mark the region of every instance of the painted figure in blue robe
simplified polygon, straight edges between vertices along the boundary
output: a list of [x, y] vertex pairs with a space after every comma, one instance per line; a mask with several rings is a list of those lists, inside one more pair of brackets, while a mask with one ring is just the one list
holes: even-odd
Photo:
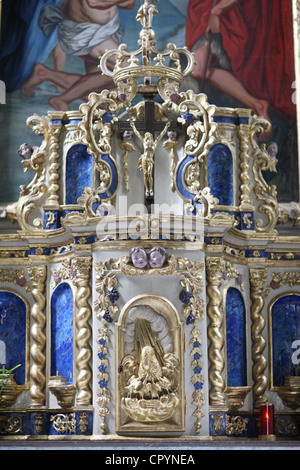
[[[69, 103], [77, 99], [85, 100], [90, 92], [113, 87], [112, 80], [100, 74], [98, 69], [99, 57], [108, 49], [116, 49], [120, 43], [123, 35], [123, 29], [120, 22], [118, 8], [132, 9], [134, 5], [134, 0], [116, 0], [112, 2], [108, 0], [61, 0], [41, 1], [29, 2], [30, 8], [22, 7], [17, 1], [14, 9], [4, 9], [7, 19], [15, 13], [22, 26], [21, 30], [16, 26], [16, 39], [20, 39], [25, 36], [25, 51], [22, 47], [9, 52], [9, 46], [4, 47], [2, 54], [3, 59], [7, 65], [6, 69], [10, 77], [2, 77], [8, 81], [12, 90], [21, 87], [23, 98], [30, 98], [34, 95], [36, 87], [46, 81], [51, 83], [59, 90], [65, 90], [62, 94], [49, 99], [50, 106], [56, 110], [69, 110]], [[65, 63], [67, 55], [73, 55], [79, 57], [83, 60], [85, 73], [83, 74], [65, 71]], [[43, 63], [51, 52], [53, 63], [53, 68], [48, 67]], [[17, 56], [26, 63], [26, 72], [17, 66]], [[11, 80], [12, 67], [17, 69], [18, 80]], [[40, 48], [35, 44], [41, 39]]]

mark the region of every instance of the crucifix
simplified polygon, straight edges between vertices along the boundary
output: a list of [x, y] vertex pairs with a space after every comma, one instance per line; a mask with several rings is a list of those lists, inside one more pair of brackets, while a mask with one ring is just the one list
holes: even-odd
[[[122, 133], [125, 131], [133, 131], [139, 140], [143, 142], [144, 149], [138, 163], [138, 168], [144, 173], [145, 191], [145, 204], [150, 214], [151, 211], [151, 206], [154, 202], [154, 181], [153, 172], [155, 151], [159, 141], [163, 138], [167, 131], [171, 131], [179, 133], [182, 132], [182, 126], [176, 121], [159, 121], [155, 120], [155, 109], [154, 94], [152, 93], [144, 97], [144, 121], [118, 121], [118, 132]], [[155, 134], [159, 132], [158, 138], [155, 138]], [[144, 136], [140, 133], [143, 132]]]

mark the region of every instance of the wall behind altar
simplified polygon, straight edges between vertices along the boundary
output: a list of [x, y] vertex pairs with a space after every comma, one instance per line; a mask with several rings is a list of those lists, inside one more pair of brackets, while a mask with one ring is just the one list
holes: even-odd
[[[0, 77], [6, 84], [6, 104], [0, 104], [0, 203], [12, 202], [18, 199], [20, 185], [29, 183], [33, 175], [23, 172], [18, 153], [19, 145], [26, 141], [33, 145], [40, 145], [40, 140], [26, 125], [26, 119], [35, 113], [45, 115], [50, 110], [76, 109], [91, 92], [112, 86], [100, 73], [95, 58], [91, 61], [82, 45], [78, 45], [71, 35], [67, 40], [77, 52], [68, 51], [65, 55], [58, 46], [65, 47], [59, 39], [57, 25], [53, 27], [47, 23], [43, 32], [39, 23], [41, 9], [47, 5], [58, 8], [55, 13], [77, 17], [76, 6], [82, 0], [37, 0], [17, 1], [2, 0], [1, 56]], [[252, 107], [255, 113], [267, 115], [273, 126], [272, 134], [265, 138], [266, 143], [274, 141], [279, 145], [277, 173], [265, 176], [270, 184], [277, 184], [279, 202], [298, 201], [298, 153], [295, 99], [292, 0], [255, 0], [256, 6], [250, 8], [243, 2], [238, 2], [228, 11], [220, 17], [220, 33], [213, 36], [213, 65], [217, 71], [212, 82], [207, 82], [204, 89], [209, 102], [218, 106], [241, 107]], [[154, 21], [158, 49], [164, 49], [169, 42], [195, 50], [197, 60], [200, 65], [205, 41], [205, 33], [213, 0], [164, 0], [158, 3], [158, 14]], [[127, 9], [121, 7], [125, 0], [120, 0], [120, 7], [115, 9], [120, 21], [120, 26], [110, 39], [114, 26], [102, 35], [95, 47], [103, 43], [103, 39], [109, 38], [109, 42], [102, 47], [117, 47], [117, 43], [127, 43], [129, 50], [136, 50], [140, 24], [134, 20], [141, 1], [127, 0]], [[198, 66], [195, 70], [196, 77], [187, 78], [184, 87], [200, 92], [200, 78]], [[89, 75], [89, 87], [82, 89], [80, 80]], [[105, 10], [94, 10], [103, 23]], [[225, 92], [224, 83], [232, 91], [240, 90], [239, 95]], [[71, 11], [69, 4], [76, 10]]]

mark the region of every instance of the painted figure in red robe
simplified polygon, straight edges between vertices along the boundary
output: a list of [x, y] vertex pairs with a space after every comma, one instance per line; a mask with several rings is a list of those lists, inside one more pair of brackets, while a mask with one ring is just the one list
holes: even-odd
[[293, 99], [295, 74], [294, 70], [293, 43], [292, 2], [287, 0], [189, 0], [186, 30], [186, 46], [194, 52], [197, 64], [194, 69], [193, 76], [200, 79], [204, 73], [207, 54], [209, 34], [211, 35], [210, 58], [206, 72], [205, 79], [223, 92], [239, 101], [244, 106], [251, 109], [253, 113], [269, 120], [269, 110], [271, 109], [281, 117], [291, 120], [296, 120], [296, 107]]

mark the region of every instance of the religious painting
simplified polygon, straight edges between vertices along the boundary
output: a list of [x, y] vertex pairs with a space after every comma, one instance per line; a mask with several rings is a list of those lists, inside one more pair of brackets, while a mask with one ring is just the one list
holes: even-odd
[[167, 299], [153, 294], [139, 295], [127, 303], [121, 312], [116, 328], [116, 368], [117, 372], [116, 383], [116, 432], [123, 433], [138, 431], [144, 433], [171, 432], [184, 431], [185, 401], [184, 395], [183, 344], [184, 340], [183, 325], [175, 308]]
[[[272, 129], [263, 142], [277, 153], [277, 173], [265, 176], [269, 184], [276, 184], [279, 202], [299, 201], [297, 118], [295, 74], [298, 47], [295, 40], [298, 26], [292, 15], [297, 16], [296, 6], [293, 13], [293, 0], [165, 0], [158, 2], [159, 13], [152, 23], [156, 33], [157, 49], [164, 50], [168, 43], [175, 43], [178, 47], [183, 46], [194, 52], [197, 63], [192, 74], [183, 85], [183, 89], [189, 89], [207, 94], [209, 103], [222, 107], [249, 107], [255, 114], [267, 118], [272, 124]], [[5, 104], [0, 104], [0, 202], [4, 204], [18, 199], [20, 184], [27, 184], [31, 176], [24, 174], [18, 153], [19, 145], [29, 140], [32, 146], [38, 138], [26, 126], [26, 119], [33, 114], [46, 115], [49, 110], [65, 111], [78, 109], [91, 92], [115, 88], [111, 78], [102, 75], [98, 67], [99, 57], [108, 49], [114, 49], [124, 42], [130, 51], [138, 50], [139, 24], [135, 19], [141, 0], [14, 0], [2, 0], [1, 49], [0, 83], [6, 87]]]

